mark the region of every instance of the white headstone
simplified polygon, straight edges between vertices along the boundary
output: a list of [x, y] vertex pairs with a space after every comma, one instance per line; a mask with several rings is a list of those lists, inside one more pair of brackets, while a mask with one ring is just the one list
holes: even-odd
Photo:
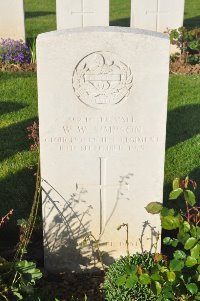
[[64, 29], [80, 27], [93, 26], [109, 26], [109, 0], [56, 0], [57, 27], [57, 29]]
[[184, 0], [132, 0], [131, 17], [131, 26], [137, 28], [145, 29], [160, 32], [164, 32], [168, 29], [176, 29], [183, 26], [184, 10]]
[[[162, 201], [164, 164], [169, 64], [169, 42], [166, 35], [140, 30], [114, 27], [100, 28], [91, 27], [83, 29], [75, 29], [42, 34], [38, 36], [37, 45], [40, 132], [41, 164], [43, 195], [44, 238], [46, 266], [49, 270], [60, 270], [65, 269], [78, 270], [92, 267], [96, 264], [95, 247], [91, 242], [100, 238], [100, 249], [104, 252], [104, 260], [109, 263], [112, 259], [126, 254], [126, 229], [117, 230], [118, 225], [129, 223], [129, 244], [130, 252], [140, 251], [140, 240], [144, 223], [147, 221], [156, 230], [152, 232], [147, 223], [143, 241], [144, 249], [150, 249], [152, 241], [149, 235], [160, 230], [159, 218], [146, 213], [144, 207], [151, 201]], [[80, 245], [90, 232], [94, 235], [87, 247]]]
[[24, 15], [24, 11], [23, 0], [0, 0], [0, 39], [3, 38], [11, 38], [17, 40], [21, 40], [25, 41], [25, 32]]

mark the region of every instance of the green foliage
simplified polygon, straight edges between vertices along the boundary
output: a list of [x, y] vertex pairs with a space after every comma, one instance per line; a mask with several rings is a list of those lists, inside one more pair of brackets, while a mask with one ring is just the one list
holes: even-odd
[[[116, 300], [124, 301], [139, 300], [146, 300], [171, 301], [185, 300], [189, 301], [200, 300], [200, 208], [196, 204], [196, 199], [194, 191], [198, 185], [187, 177], [183, 180], [176, 178], [173, 183], [173, 188], [169, 198], [169, 207], [163, 207], [161, 203], [151, 202], [146, 208], [147, 212], [154, 214], [160, 214], [162, 228], [169, 231], [174, 230], [175, 237], [165, 237], [163, 243], [174, 248], [173, 258], [169, 260], [162, 254], [148, 254], [149, 261], [143, 261], [147, 254], [135, 254], [137, 260], [133, 261], [129, 256], [120, 260], [113, 264], [109, 270], [104, 286], [107, 301]], [[180, 203], [180, 209], [169, 208], [178, 200]], [[146, 289], [145, 295], [137, 295], [140, 288]]]
[[35, 263], [26, 261], [26, 260], [23, 261], [9, 262], [2, 258], [0, 258], [0, 296], [5, 300], [27, 300], [34, 292], [33, 288], [36, 283], [42, 276], [42, 274], [38, 268], [37, 270]]
[[[186, 28], [182, 27], [177, 30], [172, 30], [170, 33], [170, 39], [171, 43], [178, 46], [178, 47], [181, 51], [182, 57], [186, 63], [193, 64], [199, 64], [200, 62], [200, 28], [196, 28], [191, 30], [187, 30]], [[176, 56], [172, 56], [172, 61], [176, 60]]]
[[106, 301], [133, 301], [133, 297], [135, 301], [156, 301], [157, 297], [151, 291], [148, 285], [151, 281], [147, 272], [143, 273], [143, 271], [150, 271], [155, 265], [154, 260], [154, 256], [146, 252], [142, 254], [138, 253], [134, 255], [121, 258], [110, 266], [105, 278], [103, 286]]
[[[169, 198], [171, 204], [177, 200], [181, 203], [181, 210], [176, 210], [164, 207], [159, 212], [163, 229], [168, 230], [172, 230], [177, 229], [177, 233], [175, 237], [165, 237], [163, 243], [177, 249], [173, 252], [173, 259], [166, 262], [165, 266], [161, 265], [159, 261], [157, 262], [157, 266], [152, 269], [148, 272], [149, 280], [150, 278], [149, 286], [152, 290], [158, 296], [158, 300], [181, 300], [185, 300], [189, 301], [200, 300], [200, 218], [200, 208], [196, 204], [196, 200], [194, 191], [198, 185], [187, 177], [183, 180], [176, 178], [173, 183], [173, 188]], [[151, 207], [154, 205], [151, 202]]]
[[31, 53], [31, 63], [35, 64], [36, 62], [36, 37], [35, 36], [30, 40], [29, 44], [29, 46]]

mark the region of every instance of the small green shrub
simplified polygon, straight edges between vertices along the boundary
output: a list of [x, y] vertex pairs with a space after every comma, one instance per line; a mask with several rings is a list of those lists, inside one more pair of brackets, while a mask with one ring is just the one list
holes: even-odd
[[[171, 43], [179, 48], [181, 52], [181, 56], [176, 56], [177, 60], [179, 58], [183, 59], [185, 63], [188, 63], [193, 65], [198, 64], [200, 63], [200, 28], [196, 28], [192, 30], [187, 30], [186, 28], [182, 27], [176, 30], [172, 30], [170, 33], [169, 31], [170, 39]], [[173, 62], [175, 58], [174, 54], [171, 58], [172, 63]]]
[[[151, 300], [146, 294], [142, 299], [138, 299], [137, 294], [137, 285], [141, 285], [148, 290], [148, 287], [157, 297], [152, 300], [160, 301], [189, 301], [200, 300], [200, 208], [197, 202], [194, 192], [197, 186], [196, 182], [186, 177], [184, 180], [177, 178], [173, 181], [173, 189], [169, 196], [169, 203], [168, 207], [164, 207], [160, 202], [150, 202], [145, 208], [148, 213], [160, 215], [161, 224], [163, 230], [173, 231], [169, 237], [164, 237], [163, 244], [170, 246], [174, 250], [172, 259], [168, 259], [165, 255], [156, 253], [153, 258], [153, 265], [142, 263], [138, 266], [138, 262], [134, 263], [128, 261], [123, 273], [120, 274], [120, 269], [116, 273], [117, 277], [116, 284], [120, 286], [121, 291], [125, 292], [130, 288], [136, 289], [131, 300], [131, 291], [127, 293], [127, 298], [123, 297], [123, 301]], [[114, 290], [115, 288], [113, 284], [111, 273], [109, 280]], [[180, 206], [174, 206], [177, 201]], [[108, 301], [121, 299], [107, 299]], [[144, 254], [139, 255], [144, 257]]]
[[[162, 228], [169, 231], [175, 231], [173, 237], [165, 237], [163, 241], [164, 244], [174, 248], [173, 259], [167, 261], [165, 267], [163, 267], [158, 263], [156, 268], [149, 273], [149, 285], [156, 288], [159, 301], [168, 300], [185, 300], [189, 301], [200, 300], [200, 208], [197, 202], [194, 192], [197, 186], [197, 183], [187, 177], [184, 180], [177, 178], [173, 181], [173, 189], [169, 196], [169, 203], [168, 207], [163, 207], [162, 204], [153, 202], [147, 205], [146, 210], [152, 214], [160, 214]], [[172, 204], [178, 202], [180, 209], [174, 209]]]
[[[126, 285], [120, 285], [119, 280], [120, 282], [120, 277], [124, 277], [128, 276], [129, 272], [133, 266], [137, 266], [139, 268], [144, 266], [147, 271], [154, 267], [154, 256], [148, 252], [144, 252], [142, 255], [138, 253], [133, 255], [129, 257], [130, 256], [123, 257], [111, 265], [106, 275], [103, 287], [106, 301], [132, 301], [134, 297], [134, 301], [156, 301], [157, 298], [146, 285], [143, 285], [137, 282], [132, 288], [133, 279], [127, 279]], [[132, 282], [129, 289], [128, 281]]]

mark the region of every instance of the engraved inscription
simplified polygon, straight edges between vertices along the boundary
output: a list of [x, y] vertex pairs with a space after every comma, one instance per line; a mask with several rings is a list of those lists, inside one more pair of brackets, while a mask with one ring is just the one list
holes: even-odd
[[81, 152], [85, 153], [90, 152], [95, 153], [93, 152], [99, 153], [104, 156], [107, 153], [132, 152], [140, 152], [150, 147], [154, 147], [159, 144], [159, 140], [158, 136], [147, 134], [141, 125], [137, 123], [132, 115], [117, 116], [113, 115], [103, 115], [99, 116], [95, 116], [91, 117], [87, 116], [70, 116], [66, 119], [66, 123], [62, 125], [58, 134], [45, 137], [45, 142], [55, 146], [62, 152]]
[[73, 76], [72, 83], [74, 91], [79, 100], [85, 104], [89, 106], [94, 108], [101, 109], [107, 106], [111, 105], [115, 105], [119, 103], [127, 98], [133, 85], [133, 76], [130, 68], [116, 55], [110, 52], [99, 51], [94, 53], [90, 54], [81, 60], [76, 67]]

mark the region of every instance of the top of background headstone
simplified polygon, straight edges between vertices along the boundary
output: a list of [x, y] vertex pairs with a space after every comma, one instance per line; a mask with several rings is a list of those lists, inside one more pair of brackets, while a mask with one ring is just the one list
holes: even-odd
[[114, 26], [104, 27], [97, 27], [93, 26], [89, 27], [79, 28], [75, 28], [60, 30], [43, 33], [38, 35], [38, 39], [48, 38], [62, 36], [68, 35], [70, 33], [91, 33], [95, 32], [112, 33], [122, 33], [126, 34], [132, 33], [140, 35], [145, 35], [168, 40], [169, 39], [167, 35], [162, 33], [146, 30], [134, 28], [126, 27], [118, 27]]

